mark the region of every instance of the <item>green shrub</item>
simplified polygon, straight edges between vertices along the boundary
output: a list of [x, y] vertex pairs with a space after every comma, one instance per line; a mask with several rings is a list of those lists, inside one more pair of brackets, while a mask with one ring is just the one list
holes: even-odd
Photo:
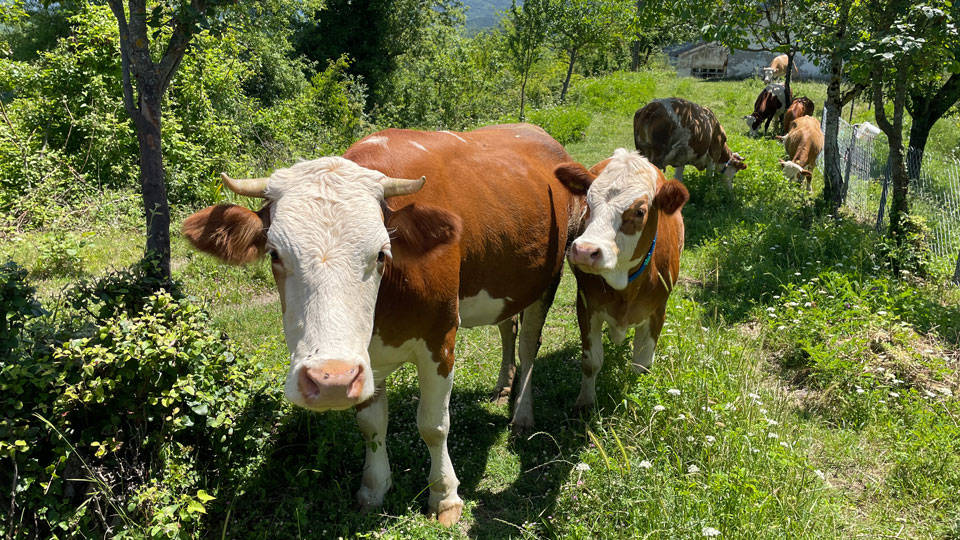
[[10, 536], [21, 537], [100, 533], [95, 531], [164, 537], [189, 535], [198, 524], [216, 487], [201, 485], [201, 477], [228, 479], [240, 461], [256, 454], [238, 449], [263, 437], [239, 428], [254, 391], [255, 376], [249, 363], [236, 361], [236, 352], [221, 333], [210, 329], [209, 316], [196, 305], [161, 292], [137, 299], [142, 283], [123, 290], [124, 275], [118, 274], [74, 291], [74, 302], [96, 290], [102, 297], [88, 299], [90, 305], [104, 305], [98, 313], [115, 315], [97, 322], [92, 334], [67, 340], [48, 352], [24, 353], [0, 366], [0, 454], [17, 467], [0, 469], [0, 482], [17, 485], [12, 516], [6, 504], [0, 511], [0, 530], [11, 522]]
[[42, 237], [36, 242], [37, 257], [33, 271], [34, 275], [41, 278], [77, 276], [83, 272], [83, 260], [82, 252], [90, 243], [87, 234], [79, 235], [67, 234], [61, 230], [51, 235]]
[[558, 107], [556, 108], [532, 111], [529, 116], [530, 122], [541, 126], [554, 138], [560, 143], [565, 145], [583, 140], [591, 120], [591, 115], [585, 111], [572, 107]]
[[878, 247], [878, 251], [882, 257], [891, 267], [895, 262], [902, 274], [924, 278], [928, 276], [932, 257], [931, 246], [932, 233], [923, 216], [916, 215], [906, 215], [903, 220], [903, 240], [899, 246], [894, 238], [888, 235], [883, 238]]
[[20, 348], [23, 332], [28, 321], [42, 313], [40, 305], [35, 298], [35, 289], [26, 282], [27, 271], [11, 260], [0, 266], [0, 310], [3, 314], [0, 324], [0, 366], [4, 363], [4, 358], [9, 358], [14, 351]]

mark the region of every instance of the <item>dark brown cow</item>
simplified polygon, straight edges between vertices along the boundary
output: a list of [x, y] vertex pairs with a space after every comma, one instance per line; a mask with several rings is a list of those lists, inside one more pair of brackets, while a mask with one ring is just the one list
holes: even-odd
[[578, 283], [577, 312], [582, 341], [582, 382], [576, 406], [582, 408], [594, 405], [596, 378], [603, 364], [602, 327], [606, 322], [615, 341], [622, 342], [628, 329], [635, 328], [633, 366], [638, 372], [646, 372], [652, 364], [656, 345], [664, 322], [666, 302], [679, 274], [679, 260], [684, 241], [684, 227], [681, 209], [690, 196], [680, 181], [665, 179], [661, 171], [637, 153], [618, 149], [613, 156], [588, 170], [578, 163], [562, 164], [555, 172], [558, 178], [574, 192], [587, 194], [588, 212], [572, 245], [568, 257]]
[[783, 134], [786, 134], [791, 128], [792, 122], [796, 119], [803, 116], [812, 116], [815, 111], [815, 106], [813, 101], [807, 97], [802, 96], [793, 100], [791, 104], [784, 113], [783, 118]]
[[684, 165], [691, 164], [699, 170], [722, 168], [722, 174], [728, 186], [732, 186], [732, 179], [736, 172], [747, 167], [742, 157], [730, 150], [726, 143], [727, 138], [724, 130], [711, 110], [681, 98], [666, 98], [652, 101], [636, 112], [634, 118], [635, 148], [658, 168], [663, 169], [668, 165], [675, 167], [675, 178], [682, 180]]
[[[319, 158], [276, 171], [267, 179], [225, 182], [237, 193], [268, 199], [258, 214], [236, 205], [213, 206], [186, 219], [182, 232], [197, 248], [236, 264], [269, 253], [282, 304], [284, 333], [292, 357], [284, 392], [297, 405], [315, 410], [358, 406], [357, 419], [366, 442], [366, 460], [358, 499], [364, 507], [380, 505], [392, 482], [385, 444], [388, 414], [384, 379], [405, 361], [416, 364], [421, 392], [417, 416], [418, 429], [431, 454], [429, 508], [446, 526], [458, 521], [463, 507], [447, 446], [450, 395], [453, 382], [455, 340], [458, 328], [500, 323], [523, 311], [518, 345], [524, 374], [530, 371], [542, 326], [560, 277], [569, 231], [579, 217], [581, 199], [571, 194], [552, 174], [557, 165], [570, 159], [563, 147], [537, 126], [513, 124], [461, 133], [388, 129], [362, 139], [340, 157]], [[513, 420], [520, 425], [533, 421], [528, 401], [520, 400]]]
[[778, 121], [782, 126], [784, 112], [789, 101], [784, 85], [776, 83], [767, 85], [758, 96], [755, 102], [754, 111], [752, 115], [745, 116], [744, 120], [750, 131], [750, 136], [757, 136], [760, 124], [765, 122], [764, 129], [764, 133], [767, 133], [771, 121], [776, 117]]

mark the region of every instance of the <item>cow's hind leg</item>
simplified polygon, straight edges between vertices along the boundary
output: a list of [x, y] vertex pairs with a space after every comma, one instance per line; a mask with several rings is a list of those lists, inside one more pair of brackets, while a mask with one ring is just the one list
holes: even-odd
[[[427, 446], [431, 457], [431, 466], [428, 480], [429, 484], [428, 508], [430, 513], [436, 515], [439, 522], [445, 526], [450, 526], [458, 522], [462, 513], [463, 503], [457, 492], [459, 481], [453, 468], [447, 445], [450, 423], [449, 404], [453, 383], [453, 348], [455, 344], [455, 328], [445, 341], [439, 353], [443, 359], [439, 365], [432, 354], [425, 354], [418, 358], [417, 365], [421, 396], [417, 412], [417, 424], [421, 437]], [[449, 372], [444, 373], [443, 365], [450, 366]]]
[[656, 345], [663, 325], [665, 312], [665, 306], [660, 308], [643, 323], [637, 326], [634, 334], [632, 367], [635, 372], [640, 373], [648, 373], [653, 363]]
[[492, 401], [501, 404], [506, 403], [510, 396], [516, 371], [516, 342], [518, 330], [518, 316], [513, 316], [501, 322], [497, 325], [500, 333], [502, 346], [502, 360], [497, 385], [492, 397]]
[[683, 173], [685, 166], [686, 165], [682, 165], [678, 167], [675, 167], [675, 179], [682, 182], [683, 178]]
[[358, 502], [362, 509], [368, 509], [380, 506], [386, 493], [392, 485], [390, 466], [385, 442], [388, 423], [388, 400], [385, 390], [385, 382], [381, 381], [372, 397], [358, 407], [356, 416], [358, 424], [365, 441], [366, 453], [361, 486], [356, 495]]
[[533, 395], [531, 382], [533, 366], [540, 346], [542, 329], [559, 284], [559, 275], [556, 281], [549, 287], [539, 299], [524, 310], [522, 315], [519, 334], [520, 379], [512, 423], [514, 430], [521, 431], [530, 429], [534, 426], [533, 407]]

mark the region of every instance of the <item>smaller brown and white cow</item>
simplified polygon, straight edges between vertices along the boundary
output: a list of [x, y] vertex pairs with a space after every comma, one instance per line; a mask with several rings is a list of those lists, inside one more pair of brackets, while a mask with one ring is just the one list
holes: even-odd
[[824, 142], [824, 136], [821, 130], [819, 121], [815, 117], [809, 116], [803, 116], [793, 121], [789, 133], [781, 139], [790, 161], [779, 160], [786, 178], [800, 182], [801, 176], [805, 181], [807, 191], [811, 190], [812, 170], [816, 165], [817, 158], [822, 150]]
[[791, 104], [784, 113], [783, 118], [783, 135], [791, 128], [792, 121], [802, 116], [812, 116], [815, 111], [815, 106], [813, 101], [807, 97], [802, 96], [793, 100]]
[[668, 165], [675, 167], [675, 177], [682, 182], [684, 166], [688, 164], [695, 166], [699, 170], [715, 170], [719, 165], [728, 187], [732, 187], [732, 179], [738, 171], [748, 168], [741, 155], [731, 151], [726, 143], [727, 137], [723, 128], [711, 110], [681, 98], [655, 99], [636, 112], [634, 118], [635, 148], [654, 165], [662, 170]]
[[742, 117], [750, 131], [751, 136], [757, 136], [760, 124], [765, 121], [764, 129], [764, 133], [768, 132], [769, 125], [772, 119], [776, 118], [782, 123], [784, 113], [786, 109], [786, 104], [791, 101], [786, 94], [786, 90], [784, 85], [775, 83], [767, 85], [760, 93], [756, 99], [753, 114]]
[[577, 311], [582, 343], [582, 380], [576, 408], [591, 407], [596, 401], [595, 381], [603, 363], [602, 328], [605, 322], [615, 340], [622, 342], [628, 329], [634, 328], [632, 367], [638, 372], [647, 372], [652, 365], [655, 348], [664, 322], [667, 299], [678, 277], [680, 256], [684, 243], [684, 227], [681, 209], [690, 198], [687, 189], [678, 180], [666, 180], [660, 169], [638, 153], [617, 148], [613, 156], [588, 170], [579, 163], [560, 164], [555, 171], [557, 178], [574, 193], [585, 193], [588, 208], [578, 236], [572, 243], [568, 256], [578, 284]]
[[[781, 78], [785, 76], [789, 59], [787, 54], [783, 54], [774, 58], [771, 62], [768, 68], [764, 69], [764, 76], [763, 80], [765, 83], [769, 83], [776, 79]], [[794, 75], [799, 74], [799, 71], [796, 63], [794, 63], [793, 68]]]

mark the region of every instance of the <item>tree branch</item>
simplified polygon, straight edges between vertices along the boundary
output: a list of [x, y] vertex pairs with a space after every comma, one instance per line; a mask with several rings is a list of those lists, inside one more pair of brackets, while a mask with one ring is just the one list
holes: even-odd
[[850, 102], [850, 101], [858, 96], [865, 88], [864, 84], [857, 83], [854, 87], [842, 95], [840, 101], [840, 105], [843, 106]]
[[873, 77], [873, 98], [875, 110], [875, 117], [879, 126], [888, 137], [893, 133], [894, 129], [888, 119], [884, 108], [883, 91], [883, 80], [881, 68], [875, 68], [872, 73]]
[[128, 26], [122, 2], [119, 0], [108, 0], [108, 3], [118, 22], [120, 37], [121, 62], [122, 72], [123, 103], [129, 115], [133, 116], [137, 111], [133, 97], [130, 73], [129, 42], [130, 39]]

